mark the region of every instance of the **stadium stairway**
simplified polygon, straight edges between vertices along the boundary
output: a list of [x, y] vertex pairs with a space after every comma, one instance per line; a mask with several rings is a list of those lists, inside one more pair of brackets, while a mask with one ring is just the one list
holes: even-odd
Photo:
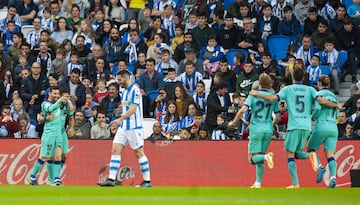
[[349, 99], [350, 95], [350, 88], [352, 84], [351, 80], [350, 82], [344, 81], [346, 82], [341, 82], [339, 88], [339, 93], [338, 100], [340, 104], [343, 104]]

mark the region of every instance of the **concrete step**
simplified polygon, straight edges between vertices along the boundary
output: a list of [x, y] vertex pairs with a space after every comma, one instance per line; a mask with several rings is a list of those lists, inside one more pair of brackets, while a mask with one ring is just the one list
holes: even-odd
[[341, 88], [348, 88], [349, 89], [353, 83], [349, 82], [341, 82], [339, 86], [341, 90]]
[[347, 88], [340, 88], [339, 91], [339, 96], [344, 97], [350, 97], [350, 90]]
[[349, 98], [351, 96], [346, 97], [342, 96], [338, 96], [340, 97], [337, 97], [338, 101], [340, 104], [344, 104]]

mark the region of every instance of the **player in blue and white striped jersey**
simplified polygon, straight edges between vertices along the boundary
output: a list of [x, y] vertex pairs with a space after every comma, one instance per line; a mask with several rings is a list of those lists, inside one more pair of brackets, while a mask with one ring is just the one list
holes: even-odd
[[113, 141], [112, 152], [109, 168], [109, 176], [107, 180], [98, 184], [101, 186], [115, 186], [115, 180], [121, 161], [121, 153], [125, 146], [129, 144], [132, 149], [134, 150], [139, 162], [144, 181], [140, 186], [143, 187], [151, 187], [149, 163], [144, 151], [144, 139], [142, 135], [143, 127], [142, 95], [138, 86], [130, 81], [130, 73], [126, 70], [122, 70], [117, 73], [116, 77], [118, 82], [123, 89], [121, 97], [122, 115], [117, 119], [111, 122], [110, 127], [114, 126], [118, 127], [116, 134]]

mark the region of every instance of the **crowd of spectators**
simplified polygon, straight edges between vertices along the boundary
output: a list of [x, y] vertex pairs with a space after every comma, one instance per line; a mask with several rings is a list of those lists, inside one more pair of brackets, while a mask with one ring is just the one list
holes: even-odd
[[[116, 128], [107, 126], [111, 121], [121, 116], [121, 87], [117, 84], [116, 75], [119, 70], [127, 69], [132, 73], [131, 80], [141, 87], [144, 117], [156, 118], [151, 139], [181, 139], [214, 140], [247, 139], [251, 112], [246, 112], [237, 127], [230, 129], [226, 123], [244, 103], [251, 89], [257, 89], [258, 75], [265, 72], [273, 79], [272, 90], [274, 94], [287, 85], [292, 84], [292, 72], [294, 68], [300, 68], [307, 72], [305, 83], [315, 87], [321, 72], [320, 66], [329, 65], [334, 94], [339, 95], [339, 83], [347, 75], [351, 77], [354, 92], [344, 106], [339, 118], [339, 139], [354, 139], [360, 137], [360, 75], [357, 71], [360, 54], [360, 33], [359, 28], [360, 10], [359, 1], [355, 0], [348, 8], [338, 0], [328, 2], [324, 0], [256, 0], [250, 1], [234, 0], [225, 11], [224, 0], [128, 0], [9, 0], [7, 5], [2, 2], [0, 7], [6, 6], [7, 12], [6, 17], [0, 20], [0, 137], [37, 138], [41, 136], [41, 125], [37, 119], [41, 114], [41, 103], [48, 98], [49, 87], [57, 85], [68, 90], [75, 109], [75, 129], [73, 138], [90, 139], [108, 139], [115, 135]], [[285, 35], [292, 39], [286, 58], [276, 62], [266, 44], [271, 35]], [[274, 139], [283, 138], [287, 120], [286, 102], [279, 102], [282, 118], [274, 133]], [[248, 57], [239, 51], [230, 62], [226, 57], [231, 48], [248, 50]], [[344, 67], [339, 67], [339, 51], [348, 52], [348, 60]], [[30, 24], [33, 29], [24, 36], [21, 29]], [[211, 80], [211, 84], [203, 83]]]

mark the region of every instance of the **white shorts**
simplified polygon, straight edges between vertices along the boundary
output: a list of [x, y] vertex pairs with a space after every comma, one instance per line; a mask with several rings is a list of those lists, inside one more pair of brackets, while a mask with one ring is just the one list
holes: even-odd
[[125, 146], [129, 144], [132, 149], [135, 150], [143, 147], [144, 145], [144, 139], [142, 135], [142, 129], [138, 129], [126, 130], [119, 128], [118, 129], [113, 140], [113, 143], [117, 143], [121, 144]]

